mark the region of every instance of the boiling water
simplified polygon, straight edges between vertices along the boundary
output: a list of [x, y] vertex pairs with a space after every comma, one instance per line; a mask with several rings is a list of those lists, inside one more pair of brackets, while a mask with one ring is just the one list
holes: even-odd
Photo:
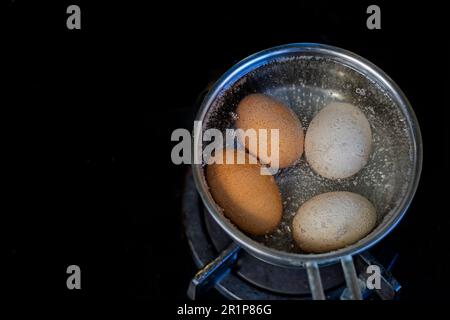
[[355, 175], [347, 179], [331, 180], [324, 178], [314, 172], [307, 163], [304, 156], [293, 166], [279, 171], [275, 177], [282, 194], [283, 208], [283, 218], [278, 228], [272, 233], [255, 239], [272, 248], [290, 252], [301, 252], [291, 238], [291, 221], [300, 206], [315, 195], [332, 191], [349, 191], [363, 195], [373, 203], [377, 211], [379, 226], [403, 198], [412, 175], [413, 157], [413, 149], [409, 125], [402, 111], [381, 87], [357, 71], [342, 63], [326, 58], [306, 56], [284, 58], [268, 63], [249, 73], [223, 92], [213, 103], [206, 117], [203, 129], [214, 128], [222, 130], [233, 127], [236, 119], [235, 110], [240, 100], [247, 95], [253, 93], [264, 93], [282, 101], [292, 109], [299, 118], [305, 131], [315, 114], [332, 101], [348, 102], [358, 106], [365, 114], [371, 126], [373, 139], [371, 156], [367, 165]]

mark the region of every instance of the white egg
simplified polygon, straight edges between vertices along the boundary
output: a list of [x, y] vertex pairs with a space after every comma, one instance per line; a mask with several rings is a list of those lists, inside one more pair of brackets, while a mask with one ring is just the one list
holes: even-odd
[[305, 139], [305, 153], [307, 161], [316, 172], [322, 176], [331, 179], [347, 178], [355, 174], [363, 168], [368, 161], [370, 153], [372, 141], [372, 135], [370, 125], [363, 112], [357, 107], [348, 103], [333, 102], [321, 110], [312, 120], [307, 131]]
[[375, 227], [377, 219], [376, 210], [370, 201], [358, 194], [344, 191], [321, 194], [310, 199], [301, 206], [293, 219], [292, 226], [293, 237], [298, 246], [305, 251], [318, 253], [336, 250], [352, 244], [363, 238]]

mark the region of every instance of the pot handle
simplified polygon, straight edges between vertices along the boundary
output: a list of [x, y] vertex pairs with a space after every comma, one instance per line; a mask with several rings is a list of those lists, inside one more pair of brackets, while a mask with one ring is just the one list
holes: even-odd
[[237, 258], [238, 253], [241, 248], [238, 244], [232, 242], [226, 249], [222, 251], [218, 257], [199, 270], [191, 281], [188, 288], [187, 294], [190, 299], [195, 300], [204, 292], [222, 280], [222, 278], [226, 276], [235, 262]]
[[[359, 286], [356, 272], [352, 257], [350, 254], [341, 258], [341, 263], [343, 270], [346, 284], [352, 295], [351, 300], [362, 300], [362, 296], [361, 291]], [[324, 300], [326, 299], [323, 288], [319, 268], [317, 262], [313, 261], [308, 261], [310, 262], [306, 262], [306, 268], [308, 276], [309, 284], [312, 295], [313, 300]]]

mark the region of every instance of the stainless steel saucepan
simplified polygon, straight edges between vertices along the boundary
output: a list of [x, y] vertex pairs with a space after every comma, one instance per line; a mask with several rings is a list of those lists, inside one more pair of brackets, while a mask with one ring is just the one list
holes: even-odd
[[[323, 178], [312, 171], [303, 157], [297, 164], [278, 173], [275, 178], [281, 190], [284, 205], [282, 222], [275, 233], [260, 237], [252, 237], [242, 232], [223, 215], [210, 194], [204, 174], [204, 164], [194, 164], [192, 168], [197, 189], [208, 212], [235, 242], [239, 246], [257, 258], [273, 264], [307, 269], [313, 298], [324, 299], [319, 270], [320, 265], [341, 261], [348, 286], [355, 299], [361, 299], [361, 294], [356, 281], [356, 275], [351, 256], [369, 248], [382, 239], [396, 226], [407, 210], [417, 188], [422, 164], [422, 142], [419, 126], [409, 102], [398, 86], [380, 69], [360, 56], [345, 50], [327, 45], [308, 43], [295, 43], [264, 50], [245, 59], [234, 66], [218, 80], [203, 101], [196, 119], [203, 122], [202, 130], [213, 128], [224, 130], [233, 126], [235, 116], [234, 112], [240, 100], [250, 93], [264, 93], [284, 101], [297, 115], [306, 129], [314, 115], [331, 101], [349, 102], [361, 108], [371, 125], [373, 138], [372, 151], [368, 165], [354, 176], [337, 182]], [[293, 242], [289, 228], [294, 214], [303, 202], [320, 193], [344, 190], [359, 193], [369, 199], [377, 209], [378, 223], [373, 231], [357, 243], [335, 251], [317, 254], [303, 253]], [[200, 134], [194, 138], [194, 146], [200, 155], [204, 147]]]

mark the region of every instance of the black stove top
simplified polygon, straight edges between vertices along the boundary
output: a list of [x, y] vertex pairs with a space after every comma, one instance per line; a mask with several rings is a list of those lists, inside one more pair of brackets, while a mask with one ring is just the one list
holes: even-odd
[[[94, 1], [81, 3], [82, 30], [66, 30], [67, 2], [26, 2], [9, 0], [5, 29], [3, 84], [5, 140], [6, 199], [12, 202], [4, 214], [8, 240], [6, 292], [16, 300], [41, 297], [49, 301], [77, 297], [96, 300], [115, 298], [147, 301], [155, 299], [188, 301], [187, 291], [190, 281], [200, 266], [216, 257], [230, 242], [207, 218], [193, 188], [186, 188], [193, 197], [191, 218], [200, 221], [191, 232], [183, 224], [182, 205], [188, 168], [171, 163], [172, 131], [178, 128], [191, 129], [198, 104], [197, 97], [208, 83], [243, 58], [266, 48], [293, 42], [318, 42], [350, 50], [376, 64], [396, 82], [409, 99], [420, 124], [424, 145], [424, 165], [417, 193], [405, 217], [394, 230], [370, 250], [371, 256], [392, 273], [401, 285], [399, 296], [403, 300], [444, 298], [448, 296], [448, 231], [450, 227], [448, 209], [448, 97], [449, 82], [446, 12], [440, 5], [390, 2], [382, 4], [382, 30], [368, 30], [365, 25], [367, 4], [315, 1], [296, 1], [267, 7], [258, 2], [248, 6], [217, 2], [218, 9], [191, 2], [159, 8], [150, 3], [105, 5]], [[280, 271], [275, 267], [263, 265], [241, 250], [230, 274], [220, 282], [226, 289], [233, 279], [249, 290], [245, 294], [262, 294], [280, 297], [307, 298], [303, 270]], [[68, 291], [66, 285], [66, 267], [73, 264], [80, 265], [83, 281], [81, 291]], [[337, 277], [325, 282], [328, 289], [340, 291], [342, 278]], [[224, 295], [212, 289], [204, 299], [224, 299]], [[282, 281], [285, 272], [299, 281]], [[207, 239], [195, 244], [193, 234]], [[193, 260], [190, 244], [198, 252]]]

